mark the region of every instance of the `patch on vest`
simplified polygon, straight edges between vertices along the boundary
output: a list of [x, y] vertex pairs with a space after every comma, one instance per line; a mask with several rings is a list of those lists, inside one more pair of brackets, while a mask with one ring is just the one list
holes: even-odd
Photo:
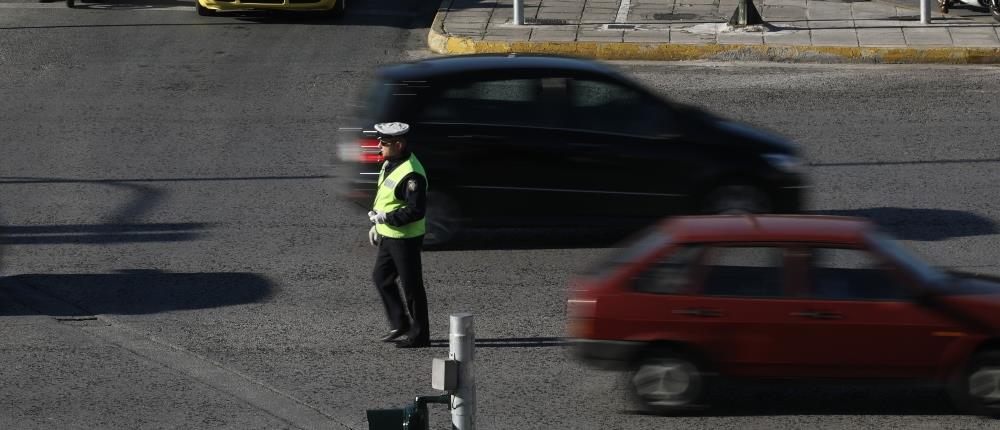
[[411, 179], [407, 181], [407, 190], [411, 192], [416, 191], [418, 186], [417, 181], [414, 180], [416, 179]]
[[387, 179], [384, 181], [384, 185], [390, 189], [395, 187], [396, 183], [392, 180], [391, 179]]

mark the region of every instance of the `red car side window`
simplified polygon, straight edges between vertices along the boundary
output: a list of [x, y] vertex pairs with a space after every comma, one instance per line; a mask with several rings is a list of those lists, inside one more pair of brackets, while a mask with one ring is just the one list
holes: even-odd
[[689, 293], [695, 265], [704, 250], [703, 245], [689, 244], [680, 247], [660, 260], [655, 262], [646, 268], [632, 279], [632, 285], [634, 290], [639, 292], [661, 294], [680, 294]]
[[907, 300], [910, 296], [907, 287], [899, 282], [890, 271], [890, 267], [867, 251], [855, 249], [829, 248], [814, 248], [812, 254], [809, 269], [809, 279], [811, 296], [819, 299], [842, 300]]
[[702, 295], [769, 298], [786, 296], [783, 270], [785, 249], [781, 247], [742, 247], [733, 246], [729, 247], [711, 247], [706, 258], [706, 274], [701, 290]]

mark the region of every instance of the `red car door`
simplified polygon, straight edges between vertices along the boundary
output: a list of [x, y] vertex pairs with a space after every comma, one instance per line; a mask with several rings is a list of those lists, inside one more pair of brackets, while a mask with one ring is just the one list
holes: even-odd
[[[793, 295], [791, 289], [797, 272], [792, 250], [779, 244], [764, 246], [717, 246], [709, 248], [699, 282], [698, 303], [690, 309], [678, 309], [684, 318], [712, 320], [715, 325], [714, 337], [706, 340], [704, 348], [725, 374], [736, 376], [780, 376], [789, 370], [789, 350], [797, 346], [786, 341], [787, 320], [784, 316], [797, 307], [799, 302]], [[707, 318], [704, 312], [710, 313]]]
[[797, 307], [786, 314], [791, 329], [786, 332], [787, 342], [796, 346], [789, 349], [793, 361], [808, 369], [815, 376], [860, 377], [919, 377], [932, 375], [944, 352], [962, 333], [957, 324], [932, 310], [919, 305], [912, 300], [913, 290], [903, 283], [906, 279], [894, 271], [900, 269], [887, 265], [866, 250], [818, 247], [813, 249], [808, 270], [808, 300], [797, 303]]

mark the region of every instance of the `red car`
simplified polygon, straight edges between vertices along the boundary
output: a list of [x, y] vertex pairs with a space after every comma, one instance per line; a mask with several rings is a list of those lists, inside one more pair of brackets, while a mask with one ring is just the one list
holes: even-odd
[[640, 405], [653, 413], [672, 413], [703, 405], [703, 396], [717, 376], [769, 378], [878, 378], [931, 380], [943, 383], [956, 403], [966, 410], [987, 416], [1000, 414], [1000, 278], [939, 271], [922, 262], [863, 219], [821, 216], [707, 216], [671, 218], [636, 236], [611, 256], [574, 280], [567, 306], [569, 335], [576, 357], [601, 367], [628, 369], [631, 392]]

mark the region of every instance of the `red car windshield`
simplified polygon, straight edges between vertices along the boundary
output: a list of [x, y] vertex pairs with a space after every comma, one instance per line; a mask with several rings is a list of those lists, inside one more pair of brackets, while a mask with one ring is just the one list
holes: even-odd
[[929, 265], [910, 251], [902, 246], [886, 234], [879, 232], [872, 232], [867, 235], [872, 247], [878, 250], [915, 276], [925, 285], [939, 285], [947, 279], [947, 275]]
[[639, 232], [622, 242], [622, 246], [614, 250], [584, 271], [582, 275], [589, 277], [601, 278], [606, 277], [612, 273], [618, 268], [635, 262], [657, 249], [661, 249], [670, 243], [671, 239], [661, 225], [657, 224]]

